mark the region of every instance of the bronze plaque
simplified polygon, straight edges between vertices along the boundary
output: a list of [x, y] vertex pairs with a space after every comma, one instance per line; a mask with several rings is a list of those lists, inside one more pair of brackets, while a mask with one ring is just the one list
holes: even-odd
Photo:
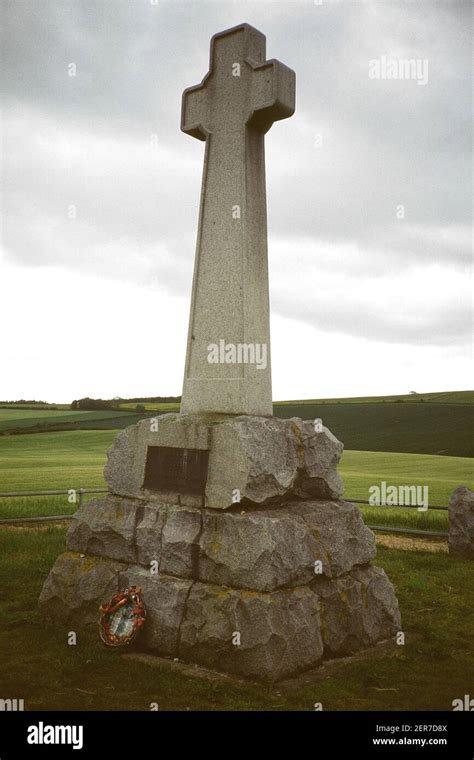
[[144, 483], [144, 489], [159, 491], [167, 491], [204, 496], [207, 479], [209, 454], [208, 450], [169, 447], [149, 446], [147, 452]]

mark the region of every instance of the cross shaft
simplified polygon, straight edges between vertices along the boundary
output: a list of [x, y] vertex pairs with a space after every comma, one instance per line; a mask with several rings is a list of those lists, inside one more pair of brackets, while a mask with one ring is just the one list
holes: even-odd
[[[206, 143], [185, 372], [181, 413], [215, 412], [219, 413], [272, 415], [268, 279], [264, 136], [274, 121], [291, 116], [294, 111], [294, 72], [276, 60], [265, 61], [265, 36], [246, 23], [215, 35], [211, 40], [210, 69], [200, 84], [183, 92], [181, 129]], [[211, 348], [223, 343], [230, 349], [213, 353]], [[251, 361], [257, 354], [266, 361]], [[233, 359], [240, 356], [248, 359], [240, 362]], [[246, 351], [237, 351], [238, 346], [248, 347]]]

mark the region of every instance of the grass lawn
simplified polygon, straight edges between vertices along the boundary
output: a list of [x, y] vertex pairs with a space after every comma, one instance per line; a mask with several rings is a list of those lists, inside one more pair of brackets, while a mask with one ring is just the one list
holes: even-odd
[[118, 653], [106, 650], [99, 642], [95, 631], [79, 633], [77, 646], [67, 645], [68, 627], [56, 627], [42, 622], [37, 615], [36, 606], [42, 583], [54, 561], [64, 546], [65, 528], [48, 526], [40, 529], [0, 529], [0, 575], [10, 580], [0, 588], [0, 693], [11, 698], [24, 698], [26, 710], [82, 709], [89, 710], [148, 710], [151, 702], [158, 702], [161, 710], [312, 710], [315, 702], [322, 702], [324, 710], [451, 710], [453, 700], [473, 691], [474, 675], [474, 586], [465, 582], [472, 572], [471, 563], [440, 554], [379, 548], [376, 564], [383, 566], [396, 587], [401, 609], [406, 643], [380, 656], [343, 665], [331, 675], [295, 689], [206, 681], [171, 671], [166, 667], [154, 668], [144, 664], [123, 660]]

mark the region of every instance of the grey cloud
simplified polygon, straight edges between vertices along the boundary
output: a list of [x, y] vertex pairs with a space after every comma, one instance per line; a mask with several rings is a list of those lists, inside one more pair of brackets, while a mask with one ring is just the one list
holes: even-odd
[[[269, 230], [273, 240], [290, 240], [292, 246], [309, 239], [324, 244], [355, 244], [362, 253], [356, 266], [348, 264], [353, 284], [358, 272], [379, 274], [437, 263], [462, 272], [470, 259], [470, 86], [469, 3], [381, 3], [241, 2], [187, 2], [160, 0], [155, 7], [147, 0], [103, 2], [96, 0], [10, 0], [3, 9], [6, 31], [3, 59], [4, 96], [7, 111], [5, 147], [5, 245], [8, 257], [22, 266], [58, 265], [161, 286], [174, 293], [189, 295], [198, 209], [202, 146], [179, 131], [181, 89], [198, 82], [207, 71], [209, 35], [246, 19], [266, 32], [268, 52], [297, 70], [297, 112], [291, 120], [274, 126], [267, 138]], [[410, 324], [370, 313], [360, 316], [351, 297], [324, 316], [312, 305], [301, 306], [296, 292], [274, 302], [277, 312], [334, 330], [375, 339], [422, 341], [432, 332], [442, 341], [466, 340], [466, 309], [433, 308], [433, 319], [424, 322], [413, 316]], [[383, 54], [428, 58], [430, 77], [426, 87], [413, 82], [371, 81], [367, 75], [368, 61]], [[151, 133], [158, 134], [158, 158], [146, 152]], [[65, 216], [69, 203], [77, 204], [78, 217], [73, 223]], [[402, 221], [395, 218], [396, 205], [404, 204], [407, 217]], [[71, 145], [72, 155], [61, 155], [57, 140]], [[67, 64], [77, 63], [77, 77], [67, 77]], [[315, 264], [330, 269], [332, 260], [319, 259]], [[314, 137], [321, 132], [323, 147], [315, 148]]]
[[292, 317], [328, 332], [340, 332], [354, 337], [394, 344], [449, 346], [457, 344], [468, 344], [471, 339], [470, 312], [469, 303], [451, 304], [438, 314], [435, 308], [429, 316], [420, 315], [414, 307], [410, 315], [405, 313], [403, 306], [397, 311], [377, 308], [367, 300], [361, 305], [358, 299], [348, 296], [346, 300], [339, 300], [335, 309], [333, 302], [318, 295], [312, 300], [301, 299], [296, 303], [280, 290], [271, 301], [277, 312], [283, 316]]

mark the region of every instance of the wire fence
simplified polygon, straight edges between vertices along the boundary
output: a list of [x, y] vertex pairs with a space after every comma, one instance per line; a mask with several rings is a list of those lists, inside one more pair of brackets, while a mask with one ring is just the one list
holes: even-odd
[[[70, 495], [71, 493], [78, 494], [77, 507], [81, 508], [84, 502], [84, 496], [91, 494], [104, 494], [109, 493], [108, 489], [81, 488], [77, 489], [68, 488], [70, 489], [58, 489], [48, 490], [26, 491], [0, 492], [0, 498], [7, 498], [47, 496]], [[65, 513], [60, 515], [46, 516], [42, 515], [38, 516], [4, 518], [0, 519], [0, 524], [29, 523], [72, 519], [73, 515], [69, 513]]]
[[[79, 509], [83, 504], [85, 495], [94, 494], [104, 494], [109, 493], [108, 489], [78, 488], [80, 489], [63, 489], [28, 491], [0, 492], [0, 498], [70, 495], [72, 492], [78, 496], [77, 504]], [[367, 523], [368, 527], [375, 531], [390, 533], [409, 534], [440, 538], [447, 538], [449, 532], [384, 525], [374, 525]], [[73, 515], [69, 513], [49, 516], [10, 517], [0, 519], [0, 524], [14, 524], [33, 523], [73, 519]], [[344, 496], [344, 500], [356, 504], [381, 507], [385, 509], [402, 508], [421, 510], [415, 505], [400, 504], [394, 505], [373, 505], [368, 500], [352, 499]], [[426, 514], [430, 510], [449, 510], [447, 505], [430, 505], [421, 511]]]

